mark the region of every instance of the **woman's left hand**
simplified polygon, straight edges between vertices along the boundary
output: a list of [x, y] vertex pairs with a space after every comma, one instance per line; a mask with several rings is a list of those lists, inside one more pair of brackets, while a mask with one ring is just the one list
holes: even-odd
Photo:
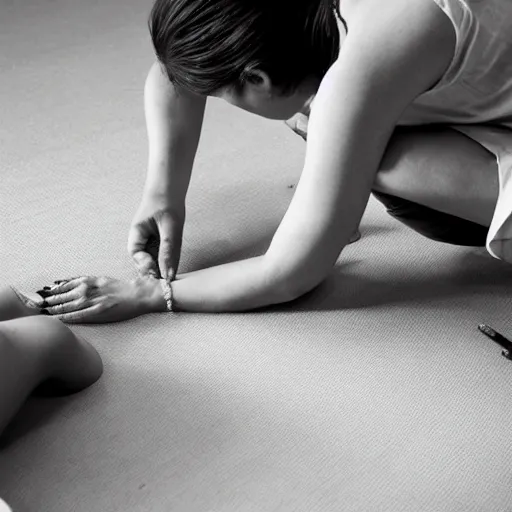
[[44, 298], [36, 305], [45, 309], [53, 316], [66, 323], [102, 323], [119, 322], [133, 318], [149, 312], [146, 307], [144, 297], [150, 280], [139, 278], [128, 282], [109, 277], [103, 277], [83, 276], [63, 281], [49, 289], [37, 291]]

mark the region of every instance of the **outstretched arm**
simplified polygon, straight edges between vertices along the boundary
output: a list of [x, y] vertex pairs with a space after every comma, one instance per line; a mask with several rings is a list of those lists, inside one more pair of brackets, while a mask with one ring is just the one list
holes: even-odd
[[[307, 150], [303, 172], [291, 203], [265, 255], [179, 275], [172, 285], [175, 306], [180, 310], [196, 312], [219, 312], [244, 311], [292, 300], [314, 288], [327, 276], [363, 215], [379, 165], [390, 137], [404, 109], [419, 95], [430, 88], [439, 80], [451, 61], [455, 40], [453, 28], [447, 17], [435, 3], [422, 0], [395, 0], [388, 2], [385, 9], [380, 6], [381, 0], [363, 0], [350, 21], [350, 29], [338, 58], [324, 78], [315, 99], [309, 122]], [[155, 278], [137, 282], [137, 299], [142, 305], [138, 314], [166, 310], [159, 283]], [[81, 319], [88, 314], [86, 309], [79, 313]], [[99, 301], [93, 308], [102, 309]], [[51, 313], [61, 313], [57, 308]]]
[[[453, 28], [445, 14], [433, 3], [420, 0], [396, 0], [383, 9], [378, 7], [379, 0], [367, 0], [355, 15], [340, 55], [321, 83], [310, 118], [307, 150], [304, 168], [292, 201], [265, 255], [259, 257], [209, 268], [179, 276], [172, 286], [176, 307], [186, 311], [241, 311], [295, 299], [318, 285], [327, 276], [363, 215], [379, 165], [390, 137], [404, 109], [420, 94], [435, 84], [446, 69], [453, 55], [454, 37]], [[162, 308], [162, 302], [157, 300], [154, 306]], [[373, 13], [384, 11], [384, 16]]]

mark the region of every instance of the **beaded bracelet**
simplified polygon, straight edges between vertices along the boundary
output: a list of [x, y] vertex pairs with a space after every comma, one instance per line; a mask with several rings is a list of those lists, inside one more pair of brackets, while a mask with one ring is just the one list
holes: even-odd
[[172, 289], [169, 282], [165, 279], [160, 279], [160, 282], [164, 296], [165, 301], [166, 299], [167, 309], [168, 311], [172, 312], [174, 311], [173, 307], [172, 294]]

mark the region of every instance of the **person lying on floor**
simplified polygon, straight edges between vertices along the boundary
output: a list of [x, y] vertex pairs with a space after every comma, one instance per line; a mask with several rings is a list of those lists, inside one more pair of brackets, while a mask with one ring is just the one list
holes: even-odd
[[[69, 280], [48, 293], [38, 305], [64, 322], [98, 322], [122, 320], [155, 311], [224, 312], [245, 311], [293, 300], [321, 284], [356, 231], [371, 193], [385, 205], [389, 214], [426, 236], [445, 243], [486, 247], [492, 256], [512, 262], [512, 43], [512, 2], [504, 0], [440, 0], [274, 0], [156, 0], [148, 22], [157, 58], [145, 82], [145, 106], [149, 143], [148, 171], [141, 202], [131, 226], [127, 248], [142, 276], [129, 283], [106, 277], [85, 276]], [[217, 97], [247, 111], [273, 120], [308, 119], [307, 127], [290, 124], [308, 140], [304, 165], [295, 193], [265, 255], [177, 275], [185, 216], [185, 201], [208, 97]], [[160, 240], [158, 257], [153, 260], [147, 247], [151, 238]]]
[[101, 358], [95, 349], [86, 341], [57, 319], [42, 315], [34, 301], [14, 288], [0, 288], [0, 435], [30, 394], [35, 390], [44, 395], [76, 393], [91, 385], [99, 379], [103, 370]]

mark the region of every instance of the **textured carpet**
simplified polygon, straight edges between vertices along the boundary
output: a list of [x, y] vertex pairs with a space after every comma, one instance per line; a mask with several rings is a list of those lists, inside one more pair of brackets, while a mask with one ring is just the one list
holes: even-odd
[[[483, 249], [458, 248], [426, 240], [385, 215], [383, 208], [371, 199], [361, 225], [362, 240], [346, 248], [325, 284], [298, 301], [258, 313], [150, 315], [120, 324], [71, 327], [96, 345], [106, 365], [101, 381], [81, 394], [56, 400], [30, 399], [11, 425], [0, 449], [0, 495], [18, 512], [109, 512], [113, 511], [240, 512], [508, 512], [512, 511], [512, 363], [500, 356], [500, 348], [477, 331], [477, 324], [484, 321], [506, 334], [512, 333], [511, 308], [512, 267], [491, 258]], [[106, 275], [129, 279], [136, 273], [125, 248], [130, 220], [138, 205], [145, 176], [147, 147], [143, 108], [143, 83], [153, 58], [145, 22], [151, 2], [131, 0], [0, 0], [0, 169], [0, 282], [33, 291], [55, 280], [77, 275]], [[188, 199], [188, 211], [180, 273], [265, 252], [290, 200], [302, 167], [305, 143], [282, 124], [259, 118], [212, 100], [209, 105]]]

